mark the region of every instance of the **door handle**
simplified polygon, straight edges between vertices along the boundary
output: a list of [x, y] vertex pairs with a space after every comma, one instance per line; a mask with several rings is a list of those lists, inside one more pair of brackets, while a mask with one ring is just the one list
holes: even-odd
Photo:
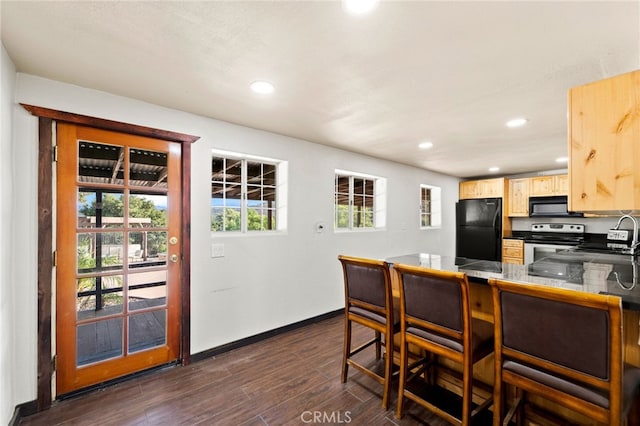
[[172, 254], [169, 259], [170, 259], [171, 262], [176, 263], [178, 260], [178, 255], [176, 254]]

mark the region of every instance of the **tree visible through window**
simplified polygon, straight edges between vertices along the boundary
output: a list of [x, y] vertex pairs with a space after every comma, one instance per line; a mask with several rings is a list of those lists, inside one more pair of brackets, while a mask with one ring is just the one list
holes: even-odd
[[251, 159], [212, 155], [211, 196], [211, 230], [217, 232], [239, 231], [243, 232], [252, 231], [264, 231], [275, 230], [277, 225], [276, 217], [277, 207], [276, 199], [277, 179], [277, 163]]
[[341, 229], [375, 228], [377, 220], [376, 208], [377, 204], [376, 183], [378, 179], [371, 177], [363, 177], [340, 173], [336, 173], [335, 178], [335, 203], [334, 208], [335, 212], [334, 223], [334, 229]]

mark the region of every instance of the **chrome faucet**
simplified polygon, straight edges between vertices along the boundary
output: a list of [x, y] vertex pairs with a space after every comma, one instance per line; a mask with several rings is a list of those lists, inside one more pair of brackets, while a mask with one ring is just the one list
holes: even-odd
[[622, 222], [626, 219], [630, 219], [633, 223], [633, 238], [632, 243], [630, 249], [630, 254], [635, 257], [636, 253], [636, 250], [639, 244], [638, 237], [638, 223], [636, 219], [630, 215], [626, 214], [619, 218], [614, 230], [618, 230]]

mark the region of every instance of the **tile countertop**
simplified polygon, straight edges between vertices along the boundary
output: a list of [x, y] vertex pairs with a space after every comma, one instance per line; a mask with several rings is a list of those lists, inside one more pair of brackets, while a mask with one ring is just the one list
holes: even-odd
[[442, 270], [465, 272], [471, 281], [487, 284], [489, 278], [497, 278], [527, 284], [543, 285], [590, 293], [613, 294], [621, 297], [624, 309], [640, 311], [640, 284], [636, 284], [640, 278], [640, 261], [628, 255], [595, 253], [573, 250], [567, 250], [549, 256], [527, 265], [521, 265], [423, 253], [417, 253], [387, 258], [390, 263], [399, 263]]

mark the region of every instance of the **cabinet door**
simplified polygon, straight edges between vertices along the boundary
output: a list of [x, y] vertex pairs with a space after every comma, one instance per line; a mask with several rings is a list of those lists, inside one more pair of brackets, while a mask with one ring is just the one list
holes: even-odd
[[568, 195], [568, 176], [569, 175], [566, 174], [562, 175], [557, 175], [553, 177], [555, 178], [554, 185], [554, 191], [555, 195]]
[[504, 196], [505, 178], [497, 178], [495, 179], [489, 179], [470, 181], [460, 182], [459, 187], [459, 199], [490, 198], [500, 198]]
[[508, 212], [508, 216], [514, 217], [515, 216], [528, 216], [528, 203], [530, 179], [526, 178], [521, 179], [515, 179], [509, 180], [509, 191]]
[[503, 197], [504, 193], [504, 179], [491, 179], [489, 180], [484, 180], [480, 181], [480, 198], [494, 198]]
[[554, 176], [541, 176], [537, 177], [530, 178], [530, 196], [549, 196], [554, 195]]
[[570, 180], [569, 209], [573, 211], [601, 212], [640, 209], [640, 168], [633, 165], [640, 164], [640, 120], [637, 115], [640, 110], [640, 70], [574, 88], [569, 91], [569, 146], [570, 162], [569, 166]]
[[466, 182], [461, 182], [459, 185], [459, 199], [469, 199], [478, 198], [478, 187], [479, 189], [478, 181], [468, 181]]

